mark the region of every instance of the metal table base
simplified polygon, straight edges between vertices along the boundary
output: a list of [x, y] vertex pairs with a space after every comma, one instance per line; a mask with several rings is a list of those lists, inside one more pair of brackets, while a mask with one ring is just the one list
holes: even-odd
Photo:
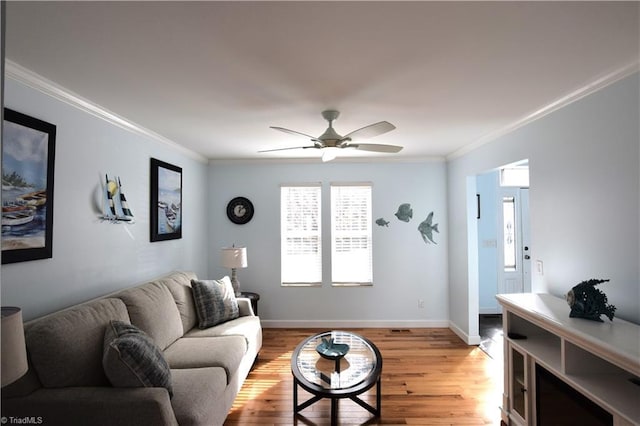
[[331, 399], [331, 426], [337, 426], [338, 400], [347, 397], [377, 417], [381, 417], [381, 377], [378, 377], [376, 384], [376, 406], [374, 407], [361, 399], [357, 396], [367, 391], [367, 389], [352, 395], [350, 394], [335, 396], [322, 394], [318, 394], [308, 389], [304, 389], [315, 396], [300, 404], [298, 404], [298, 387], [300, 384], [298, 380], [294, 376], [293, 385], [293, 398], [294, 414], [296, 414], [320, 400], [327, 398]]

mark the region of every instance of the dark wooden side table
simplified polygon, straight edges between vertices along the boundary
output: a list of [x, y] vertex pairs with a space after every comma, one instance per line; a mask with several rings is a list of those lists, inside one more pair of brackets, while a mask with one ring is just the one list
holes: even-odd
[[258, 315], [258, 302], [260, 299], [260, 295], [256, 293], [252, 292], [241, 292], [240, 297], [250, 299], [253, 311], [256, 316]]

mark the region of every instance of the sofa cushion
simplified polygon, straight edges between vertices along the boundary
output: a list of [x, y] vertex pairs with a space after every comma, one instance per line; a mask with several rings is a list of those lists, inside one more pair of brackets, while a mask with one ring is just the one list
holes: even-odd
[[211, 425], [221, 425], [227, 413], [224, 395], [227, 382], [225, 370], [216, 366], [209, 368], [183, 369], [172, 370], [172, 374], [174, 386], [174, 396], [171, 402], [177, 420], [180, 426]]
[[197, 279], [196, 273], [191, 272], [174, 272], [164, 277], [157, 280], [168, 288], [172, 295], [179, 311], [183, 327], [183, 334], [195, 327], [198, 322], [198, 318], [193, 297], [191, 286], [191, 279]]
[[133, 325], [120, 321], [111, 321], [105, 330], [104, 343], [103, 366], [108, 379], [114, 387], [163, 387], [167, 389], [171, 398], [173, 395], [171, 380], [171, 373], [168, 365], [161, 351], [145, 333]]
[[2, 409], [2, 423], [8, 425], [30, 425], [39, 424], [46, 426], [179, 426], [168, 393], [165, 388], [116, 388], [108, 386], [99, 387], [69, 387], [50, 389], [41, 388], [23, 398], [5, 398], [3, 388]]
[[196, 338], [222, 336], [243, 336], [246, 340], [249, 350], [257, 353], [262, 344], [262, 330], [259, 317], [253, 316], [243, 316], [231, 321], [229, 321], [211, 328], [203, 329], [194, 328], [185, 334], [183, 338]]
[[208, 367], [222, 367], [226, 371], [227, 377], [227, 383], [235, 373], [243, 359], [248, 347], [245, 338], [241, 336], [220, 336], [216, 337], [188, 338], [181, 338], [165, 350], [164, 355], [171, 369], [197, 368]]
[[129, 321], [126, 307], [120, 299], [106, 298], [87, 303], [34, 320], [25, 325], [25, 337], [31, 363], [44, 387], [53, 388], [75, 386], [105, 386], [109, 384], [102, 366], [103, 344], [105, 329], [111, 320]]
[[172, 343], [183, 335], [183, 329], [179, 311], [171, 293], [165, 285], [157, 281], [153, 281], [118, 293], [114, 297], [119, 297], [125, 304], [128, 310], [131, 323], [139, 328], [152, 338], [156, 345], [163, 350]]
[[256, 316], [251, 304], [251, 300], [247, 298], [241, 297], [237, 297], [236, 299], [238, 303], [239, 311], [239, 316]]
[[238, 303], [229, 277], [226, 276], [219, 280], [192, 280], [191, 284], [197, 313], [199, 320], [199, 328], [204, 329], [239, 317], [239, 312]]

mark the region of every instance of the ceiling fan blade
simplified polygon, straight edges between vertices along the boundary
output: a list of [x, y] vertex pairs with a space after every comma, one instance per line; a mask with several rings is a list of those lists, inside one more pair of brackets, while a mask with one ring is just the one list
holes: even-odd
[[265, 150], [257, 151], [260, 153], [278, 151], [288, 150], [297, 149], [301, 149], [316, 148], [320, 148], [317, 146], [299, 146], [297, 147], [293, 147], [281, 148]]
[[392, 124], [386, 121], [380, 121], [382, 122], [375, 123], [356, 130], [344, 136], [343, 140], [349, 139], [353, 141], [371, 138], [388, 132], [397, 128]]
[[317, 138], [300, 132], [280, 127], [270, 126], [271, 129], [273, 129], [286, 133], [305, 137], [313, 141], [317, 140]]
[[402, 150], [404, 148], [401, 146], [381, 144], [348, 144], [344, 147], [349, 148], [354, 148], [359, 150], [375, 152], [390, 153], [396, 153]]

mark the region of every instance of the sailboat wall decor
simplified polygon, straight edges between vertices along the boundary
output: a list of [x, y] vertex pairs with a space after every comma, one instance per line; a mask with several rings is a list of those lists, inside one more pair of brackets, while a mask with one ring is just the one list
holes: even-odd
[[111, 181], [106, 174], [103, 195], [103, 214], [100, 219], [115, 222], [119, 222], [134, 223], [134, 216], [128, 205], [126, 198], [122, 190], [121, 182], [119, 177], [114, 177]]

